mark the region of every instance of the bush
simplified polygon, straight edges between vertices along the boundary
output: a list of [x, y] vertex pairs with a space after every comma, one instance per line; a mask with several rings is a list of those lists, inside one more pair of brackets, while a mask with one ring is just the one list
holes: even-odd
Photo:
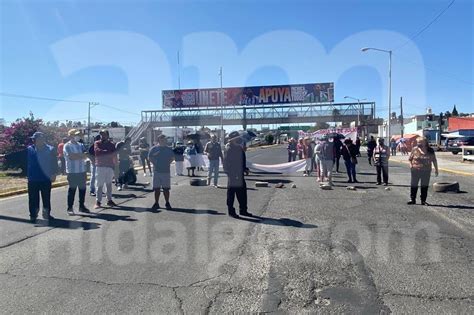
[[6, 127], [0, 135], [0, 154], [7, 154], [19, 151], [24, 149], [32, 143], [30, 137], [37, 131], [44, 132], [47, 143], [53, 146], [57, 146], [57, 145], [67, 133], [66, 129], [45, 125], [41, 119], [37, 119], [30, 113], [30, 117], [19, 119], [12, 123], [10, 127]]

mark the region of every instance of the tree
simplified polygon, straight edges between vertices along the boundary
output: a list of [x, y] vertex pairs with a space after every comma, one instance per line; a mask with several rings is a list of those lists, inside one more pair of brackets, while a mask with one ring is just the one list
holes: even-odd
[[453, 117], [457, 117], [458, 116], [458, 112], [456, 108], [456, 105], [454, 105], [454, 107], [452, 111], [452, 115]]
[[339, 116], [340, 115], [340, 111], [336, 108], [334, 108], [332, 112], [332, 116]]
[[31, 112], [29, 117], [18, 119], [8, 127], [6, 127], [0, 135], [0, 154], [7, 154], [25, 149], [31, 142], [30, 138], [35, 132], [40, 131], [44, 133], [45, 135], [46, 142], [54, 146], [56, 146], [67, 134], [67, 128], [59, 128], [52, 125], [45, 124], [41, 119], [36, 119]]
[[452, 115], [450, 111], [446, 111], [444, 114], [445, 117], [448, 118], [452, 116], [450, 115]]

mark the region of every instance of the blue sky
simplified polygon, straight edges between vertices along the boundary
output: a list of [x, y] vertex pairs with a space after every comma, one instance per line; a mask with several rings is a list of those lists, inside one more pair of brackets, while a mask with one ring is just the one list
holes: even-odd
[[[222, 65], [224, 86], [258, 85], [321, 82], [335, 82], [335, 100], [343, 103], [345, 95], [376, 101], [379, 116], [386, 117], [388, 54], [373, 52], [360, 53], [360, 48], [367, 46], [393, 50], [393, 110], [399, 112], [399, 97], [404, 96], [404, 111], [409, 114], [423, 113], [428, 105], [436, 112], [451, 110], [455, 103], [459, 111], [473, 112], [474, 88], [473, 56], [474, 10], [473, 1], [457, 0], [443, 16], [413, 41], [405, 42], [434, 18], [452, 0], [320, 1], [140, 1], [42, 0], [3, 0], [0, 5], [1, 15], [1, 35], [0, 92], [99, 102], [122, 110], [97, 105], [92, 111], [93, 120], [107, 121], [138, 122], [141, 109], [161, 109], [161, 89], [178, 88], [177, 52], [180, 51], [181, 88], [215, 87], [219, 85], [218, 68]], [[86, 120], [87, 104], [81, 104], [0, 97], [0, 116], [10, 122], [31, 112], [47, 120]]]

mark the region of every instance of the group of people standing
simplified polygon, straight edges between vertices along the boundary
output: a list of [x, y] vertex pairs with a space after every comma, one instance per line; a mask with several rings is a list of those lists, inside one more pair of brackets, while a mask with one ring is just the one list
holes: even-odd
[[[74, 207], [75, 194], [78, 190], [79, 212], [90, 213], [85, 203], [87, 176], [87, 168], [86, 159], [89, 158], [91, 163], [91, 175], [90, 194], [96, 197], [95, 209], [102, 208], [104, 186], [108, 207], [117, 206], [112, 199], [112, 185], [115, 177], [120, 191], [127, 183], [127, 174], [133, 166], [130, 158], [132, 151], [130, 137], [116, 144], [111, 141], [107, 130], [102, 130], [88, 150], [81, 140], [81, 131], [72, 128], [68, 133], [68, 141], [63, 141], [61, 158], [63, 159], [69, 187], [67, 193], [67, 213], [75, 216]], [[334, 166], [339, 173], [339, 161], [342, 156], [345, 165], [349, 183], [358, 183], [356, 168], [360, 154], [359, 148], [349, 139], [342, 140], [338, 137], [324, 137], [316, 143], [308, 137], [301, 139], [298, 144], [293, 138], [288, 145], [289, 160], [294, 160], [295, 153], [305, 160], [305, 176], [309, 176], [314, 170], [317, 175], [317, 180], [322, 183], [327, 181], [329, 185], [333, 185], [332, 173]], [[228, 214], [233, 217], [238, 216], [233, 204], [236, 197], [239, 203], [239, 214], [243, 216], [251, 216], [247, 208], [247, 188], [244, 177], [247, 170], [246, 163], [245, 143], [238, 132], [231, 132], [227, 144], [223, 150], [214, 134], [202, 150], [209, 160], [207, 185], [217, 187], [220, 160], [228, 179], [227, 188], [227, 202]], [[149, 173], [153, 178], [153, 187], [155, 199], [152, 209], [160, 208], [159, 201], [162, 190], [166, 209], [172, 210], [170, 202], [171, 177], [170, 164], [176, 161], [176, 175], [183, 175], [184, 156], [188, 155], [190, 166], [187, 174], [192, 177], [197, 164], [193, 164], [192, 156], [197, 154], [196, 143], [190, 141], [186, 148], [179, 142], [173, 147], [169, 147], [166, 136], [160, 135], [156, 146], [150, 147], [143, 137], [138, 146], [145, 176], [148, 167]], [[36, 222], [39, 212], [41, 198], [43, 202], [43, 219], [51, 219], [51, 188], [57, 174], [62, 173], [57, 162], [58, 157], [56, 149], [46, 143], [44, 134], [36, 131], [31, 138], [33, 142], [25, 151], [27, 158], [29, 209], [31, 222]], [[421, 204], [426, 204], [427, 192], [433, 165], [438, 176], [438, 167], [434, 150], [429, 146], [426, 138], [419, 138], [409, 157], [411, 173], [411, 184], [409, 204], [415, 204], [419, 184], [421, 184]], [[377, 171], [377, 185], [388, 185], [388, 164], [391, 150], [384, 142], [384, 138], [379, 138], [377, 143], [372, 136], [367, 144], [367, 153], [369, 164], [374, 165]], [[118, 174], [115, 172], [118, 164]]]
[[[346, 139], [343, 141], [338, 137], [331, 138], [324, 136], [317, 142], [313, 141], [308, 137], [299, 139], [298, 143], [294, 138], [290, 139], [287, 149], [288, 151], [288, 160], [292, 161], [296, 160], [296, 156], [301, 152], [301, 158], [306, 160], [304, 176], [309, 176], [312, 171], [316, 171], [317, 181], [322, 183], [326, 182], [330, 185], [333, 185], [332, 178], [332, 171], [335, 165], [337, 174], [339, 171], [339, 161], [342, 156], [345, 165], [348, 178], [348, 183], [358, 183], [356, 169], [358, 162], [357, 158], [361, 156], [360, 149], [360, 140], [355, 143], [350, 139]], [[411, 152], [409, 157], [411, 177], [411, 182], [410, 199], [408, 204], [415, 204], [418, 187], [421, 186], [421, 194], [420, 196], [421, 204], [426, 205], [428, 187], [432, 168], [434, 167], [436, 177], [438, 174], [438, 167], [436, 157], [434, 151], [430, 146], [426, 138], [421, 137], [417, 139], [417, 144]], [[376, 172], [376, 185], [383, 185], [388, 186], [389, 182], [389, 161], [395, 140], [392, 139], [390, 147], [386, 145], [384, 139], [380, 138], [376, 141], [372, 135], [367, 143], [367, 156], [369, 164], [375, 166]]]
[[[59, 157], [57, 149], [46, 143], [45, 135], [41, 132], [35, 132], [31, 138], [33, 143], [25, 151], [27, 158], [28, 190], [30, 221], [36, 222], [39, 212], [41, 198], [43, 203], [42, 217], [46, 220], [54, 219], [51, 213], [51, 195], [52, 183], [56, 180], [56, 176], [61, 173], [61, 165], [64, 165], [68, 183], [67, 200], [67, 215], [74, 215], [74, 201], [77, 190], [79, 197], [79, 212], [91, 213], [85, 205], [88, 167], [85, 159], [89, 158], [91, 178], [90, 189], [90, 195], [96, 198], [94, 209], [101, 209], [104, 192], [104, 186], [108, 207], [116, 207], [112, 193], [114, 177], [118, 191], [126, 188], [127, 181], [126, 177], [128, 172], [134, 172], [132, 162], [130, 158], [132, 151], [130, 138], [126, 138], [116, 144], [111, 140], [107, 130], [101, 130], [91, 146], [87, 149], [82, 140], [82, 135], [79, 130], [71, 129], [68, 133], [68, 140], [62, 142], [61, 149], [62, 153]], [[207, 185], [217, 187], [219, 175], [219, 164], [221, 160], [228, 176], [227, 197], [228, 213], [233, 217], [238, 216], [233, 206], [236, 196], [239, 203], [239, 214], [250, 216], [247, 210], [247, 195], [244, 175], [246, 171], [246, 160], [243, 140], [238, 133], [231, 133], [224, 155], [215, 135], [211, 139], [201, 151], [209, 158], [208, 180]], [[172, 149], [168, 144], [166, 136], [160, 135], [157, 140], [157, 145], [150, 148], [145, 138], [141, 138], [138, 148], [145, 176], [148, 166], [149, 173], [153, 178], [153, 188], [155, 201], [151, 209], [155, 210], [160, 208], [159, 201], [162, 190], [164, 196], [166, 209], [171, 210], [170, 198], [171, 180], [170, 164], [176, 160], [176, 175], [182, 175], [183, 169], [184, 155], [192, 156], [194, 151], [197, 155], [195, 142], [190, 142], [186, 148], [178, 142]], [[188, 171], [198, 167], [191, 162]], [[64, 164], [58, 163], [58, 158], [64, 160]]]

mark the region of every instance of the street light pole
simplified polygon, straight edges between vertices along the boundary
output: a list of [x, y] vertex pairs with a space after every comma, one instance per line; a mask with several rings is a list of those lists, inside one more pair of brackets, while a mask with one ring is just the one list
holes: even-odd
[[221, 65], [219, 73], [220, 79], [220, 94], [219, 101], [220, 99], [221, 117], [221, 140], [221, 145], [224, 146], [224, 138], [225, 140], [223, 125], [223, 88], [222, 67]]
[[367, 100], [365, 99], [360, 99], [349, 96], [346, 96], [343, 98], [348, 99], [356, 100], [358, 104], [357, 121], [357, 127], [361, 126], [360, 125], [360, 118], [361, 106], [360, 102], [363, 101]]
[[368, 47], [360, 49], [363, 53], [369, 50], [373, 50], [388, 53], [389, 55], [389, 68], [388, 79], [389, 83], [388, 90], [388, 112], [387, 131], [387, 143], [389, 143], [391, 138], [391, 100], [392, 86], [391, 88], [392, 82], [392, 50], [387, 50], [369, 47]]
[[391, 109], [391, 105], [392, 81], [392, 52], [390, 49], [389, 54], [389, 93], [388, 98], [389, 96], [388, 103], [388, 109], [389, 113], [388, 120], [388, 125], [387, 144], [389, 144], [391, 139], [391, 113], [392, 113]]

